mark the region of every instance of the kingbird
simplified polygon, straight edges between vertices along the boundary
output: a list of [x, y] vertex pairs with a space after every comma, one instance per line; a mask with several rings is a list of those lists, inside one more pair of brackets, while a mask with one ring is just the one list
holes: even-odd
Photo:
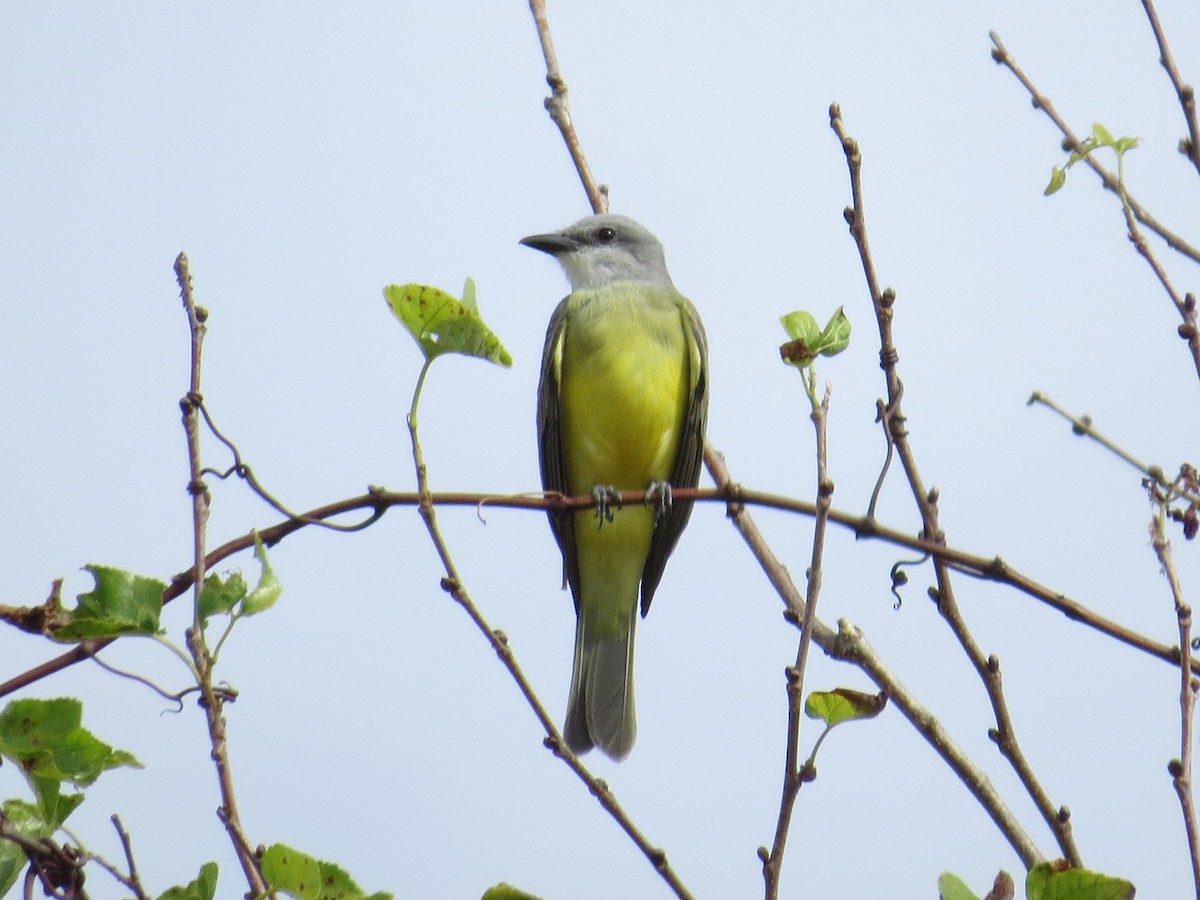
[[[617, 761], [629, 754], [637, 735], [633, 693], [633, 647], [639, 591], [641, 614], [645, 617], [668, 560], [689, 518], [693, 501], [672, 501], [671, 488], [696, 488], [702, 460], [708, 396], [707, 341], [695, 307], [675, 289], [666, 267], [662, 245], [654, 235], [628, 217], [606, 214], [586, 218], [558, 232], [525, 237], [520, 243], [553, 255], [565, 269], [572, 291], [555, 309], [547, 330], [540, 380], [537, 419], [541, 473], [545, 490], [570, 496], [591, 495], [596, 501], [595, 510], [550, 511], [549, 520], [564, 560], [564, 582], [570, 586], [577, 615], [574, 661], [564, 736], [571, 750], [579, 754], [596, 746]], [[611, 510], [614, 492], [648, 490], [646, 506]]]

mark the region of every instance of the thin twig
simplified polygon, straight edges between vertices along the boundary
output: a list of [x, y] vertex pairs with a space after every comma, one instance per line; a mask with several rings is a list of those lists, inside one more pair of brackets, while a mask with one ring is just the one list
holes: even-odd
[[147, 900], [141, 884], [134, 857], [130, 838], [119, 817], [114, 814], [111, 820], [117, 832], [122, 845], [128, 868], [128, 879], [123, 882], [130, 890], [134, 891], [138, 900]]
[[1152, 0], [1142, 0], [1143, 6], [1151, 25], [1160, 54], [1160, 62], [1165, 70], [1178, 97], [1188, 131], [1188, 138], [1180, 141], [1179, 149], [1192, 163], [1200, 174], [1200, 131], [1198, 131], [1197, 114], [1194, 88], [1184, 82], [1176, 66]]
[[680, 899], [692, 896], [669, 863], [665, 852], [651, 843], [622, 808], [605, 782], [596, 778], [567, 746], [554, 722], [519, 665], [504, 632], [491, 626], [470, 597], [437, 524], [435, 507], [428, 484], [428, 475], [418, 435], [417, 407], [423, 383], [433, 358], [426, 361], [418, 380], [407, 419], [418, 486], [419, 512], [445, 571], [441, 586], [458, 603], [491, 646], [506, 668], [546, 733], [544, 744], [576, 774], [650, 862], [656, 871]]
[[[234, 475], [244, 480], [256, 495], [279, 513], [290, 518], [303, 518], [292, 511], [273, 496], [260, 482], [249, 465], [244, 462], [239, 448], [216, 425], [210, 412], [201, 398], [196, 404], [206, 426], [216, 439], [228, 449], [233, 457], [233, 462], [227, 469], [220, 471], [207, 467], [201, 470], [201, 474], [210, 474], [224, 481]], [[348, 525], [337, 523], [318, 521], [308, 523], [332, 530], [347, 533], [363, 530], [373, 524], [382, 511], [377, 510], [372, 516], [361, 522]]]
[[[1178, 329], [1179, 336], [1187, 341], [1197, 374], [1200, 378], [1200, 325], [1197, 318], [1195, 297], [1191, 292], [1181, 296], [1171, 285], [1134, 222], [1139, 223], [1160, 236], [1172, 249], [1200, 264], [1200, 251], [1156, 220], [1126, 189], [1120, 174], [1115, 174], [1098, 162], [1094, 153], [1087, 153], [1082, 160], [1100, 177], [1104, 187], [1114, 193], [1122, 201], [1129, 235], [1140, 255], [1145, 259], [1168, 294], [1182, 321]], [[1035, 108], [1043, 111], [1064, 136], [1063, 148], [1073, 151], [1079, 147], [1080, 141], [1057, 111], [1050, 99], [1041, 93], [1009, 53], [995, 32], [989, 32], [993, 45], [992, 58], [1011, 72], [1028, 92]]]
[[[876, 655], [860, 629], [841, 619], [837, 632], [815, 617], [811, 627], [812, 639], [829, 657], [855, 665], [884, 693], [950, 768], [993, 821], [1025, 865], [1029, 868], [1044, 857], [983, 773], [953, 740], [930, 710], [923, 706]], [[787, 620], [798, 623], [794, 610], [804, 609], [804, 600], [786, 568], [775, 555], [739, 498], [739, 493], [721, 456], [711, 445], [705, 444], [705, 465], [717, 485], [730, 492], [727, 514], [745, 541], [774, 588], [785, 604]]]
[[[1097, 430], [1089, 416], [1075, 416], [1064, 409], [1040, 391], [1035, 391], [1027, 401], [1027, 405], [1042, 404], [1072, 424], [1073, 433], [1090, 438], [1127, 463], [1166, 491], [1172, 490], [1172, 483], [1165, 476], [1163, 469], [1159, 466], [1144, 463]], [[1200, 495], [1192, 491], [1185, 485], [1178, 490], [1178, 497], [1194, 503], [1200, 503]]]
[[1200, 843], [1192, 785], [1192, 757], [1194, 713], [1200, 683], [1192, 673], [1187, 661], [1190, 656], [1192, 609], [1185, 601], [1173, 560], [1172, 546], [1166, 535], [1165, 522], [1170, 502], [1170, 495], [1150, 486], [1151, 496], [1157, 507], [1151, 521], [1151, 541], [1154, 551], [1170, 587], [1176, 614], [1181, 649], [1187, 656], [1182, 655], [1179, 670], [1180, 736], [1180, 756], [1170, 761], [1168, 768], [1180, 804], [1189, 851], [1196, 897], [1200, 900]]
[[181, 403], [188, 452], [189, 476], [188, 489], [193, 501], [193, 531], [194, 563], [192, 569], [193, 623], [187, 632], [187, 645], [196, 667], [201, 695], [200, 703], [205, 715], [221, 799], [218, 817], [224, 824], [253, 895], [259, 897], [268, 891], [258, 860], [245, 834], [238, 811], [227, 745], [226, 725], [223, 715], [224, 693], [214, 690], [212, 679], [212, 659], [207, 647], [200, 610], [200, 598], [207, 566], [205, 544], [210, 495], [201, 475], [202, 469], [199, 441], [199, 406], [202, 402], [201, 385], [201, 356], [208, 312], [195, 304], [187, 258], [180, 252], [175, 265], [184, 309], [187, 315], [191, 340], [191, 358], [189, 388]]
[[571, 117], [568, 104], [568, 88], [560, 70], [553, 44], [544, 0], [530, 0], [530, 9], [533, 16], [547, 69], [546, 79], [552, 94], [544, 100], [544, 105], [552, 120], [559, 129], [578, 174], [594, 213], [608, 212], [608, 191], [606, 186], [597, 184], [585, 156]]
[[[812, 777], [807, 765], [800, 762], [799, 742], [804, 706], [804, 682], [822, 579], [822, 566], [826, 532], [834, 487], [828, 471], [827, 419], [831, 392], [827, 387], [820, 403], [815, 402], [815, 394], [810, 395], [812, 401], [811, 417], [814, 427], [817, 453], [816, 492], [816, 511], [810, 563], [807, 573], [807, 591], [803, 609], [790, 609], [801, 624], [800, 638], [794, 665], [787, 670], [788, 718], [784, 776], [781, 799], [771, 851], [760, 850], [767, 900], [777, 900], [784, 854], [795, 804], [803, 784]], [[815, 378], [810, 370], [802, 376]]]
[[[944, 544], [945, 538], [940, 526], [936, 492], [926, 488], [917, 466], [901, 404], [903, 390], [897, 367], [899, 356], [893, 337], [894, 291], [881, 289], [871, 255], [866, 225], [861, 175], [862, 158], [857, 141], [846, 132], [837, 103], [830, 106], [830, 124], [843, 148], [850, 180], [852, 206], [845, 210], [845, 217], [858, 250], [880, 336], [880, 358], [887, 391], [886, 410], [897, 457], [900, 461], [922, 520], [922, 536], [936, 544]], [[950, 568], [941, 556], [935, 555], [933, 562], [936, 586], [929, 591], [941, 614], [981, 679], [994, 713], [996, 727], [990, 733], [1055, 836], [1063, 855], [1074, 865], [1081, 865], [1081, 860], [1075, 844], [1066, 807], [1055, 807], [1033, 771], [1018, 742], [1004, 694], [997, 656], [985, 654], [968, 627], [957, 603]]]
[[[997, 63], [1009, 69], [1030, 95], [1034, 108], [1043, 111], [1064, 137], [1063, 147], [1072, 152], [1080, 146], [1080, 140], [1057, 111], [1050, 99], [1041, 93], [1008, 52], [995, 31], [988, 33], [994, 45], [991, 56]], [[1127, 198], [1138, 221], [1157, 234], [1174, 250], [1200, 263], [1200, 251], [1178, 235], [1157, 221], [1135, 198], [1127, 194]], [[1105, 188], [1120, 197], [1121, 192], [1116, 175], [1099, 163], [1093, 154], [1088, 154], [1083, 160], [1100, 178]]]
[[131, 842], [128, 834], [123, 827], [118, 816], [114, 815], [110, 817], [116, 829], [123, 848], [129, 870], [129, 875], [123, 872], [105, 858], [93, 853], [84, 851], [84, 857], [87, 861], [94, 862], [106, 871], [117, 881], [134, 894], [136, 900], [149, 900], [140, 881], [133, 858]]

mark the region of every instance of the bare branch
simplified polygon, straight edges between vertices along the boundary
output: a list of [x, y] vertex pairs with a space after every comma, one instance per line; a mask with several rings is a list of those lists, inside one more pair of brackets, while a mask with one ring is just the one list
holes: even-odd
[[[940, 559], [952, 569], [972, 577], [1006, 584], [1111, 638], [1175, 666], [1180, 662], [1178, 648], [1152, 639], [1092, 611], [1088, 607], [1022, 573], [997, 556], [980, 556], [878, 524], [873, 518], [830, 509], [829, 520], [854, 532], [858, 538], [879, 540]], [[208, 571], [233, 555], [253, 548], [255, 533], [266, 547], [273, 547], [291, 534], [315, 523], [356, 512], [371, 511], [370, 521], [376, 521], [392, 506], [416, 506], [421, 498], [414, 492], [390, 492], [369, 488], [368, 493], [315, 508], [303, 514], [228, 541], [208, 554], [205, 564]], [[503, 508], [541, 511], [590, 509], [595, 502], [590, 496], [570, 497], [537, 493], [496, 495], [470, 492], [439, 492], [429, 494], [433, 505]], [[741, 509], [751, 504], [815, 517], [817, 507], [811, 502], [751, 489], [726, 481], [711, 489], [676, 489], [673, 495], [682, 500], [723, 503]], [[91, 657], [113, 642], [111, 638], [83, 642], [73, 649], [0, 683], [0, 698]], [[30, 607], [0, 607], [0, 620], [41, 634], [43, 630], [26, 626], [30, 619], [43, 620], [30, 614]], [[190, 569], [175, 575], [162, 597], [166, 604], [192, 589], [194, 573]], [[621, 501], [626, 504], [643, 503], [645, 491], [621, 493]], [[706, 444], [706, 457], [718, 458], [716, 449]], [[1192, 660], [1193, 671], [1200, 674], [1200, 660]]]
[[[1050, 99], [1041, 93], [1012, 57], [995, 32], [988, 33], [994, 45], [992, 57], [997, 63], [1009, 69], [1030, 95], [1034, 108], [1043, 111], [1062, 134], [1064, 148], [1073, 151], [1079, 147], [1080, 141], [1055, 108]], [[1136, 220], [1160, 236], [1172, 249], [1200, 264], [1200, 251], [1178, 235], [1157, 221], [1133, 196], [1125, 193]], [[1097, 161], [1093, 154], [1088, 154], [1083, 160], [1100, 178], [1105, 188], [1120, 197], [1122, 193], [1117, 176]]]
[[547, 69], [546, 79], [552, 94], [544, 100], [544, 105], [552, 120], [559, 129], [586, 193], [594, 214], [608, 212], [608, 191], [606, 186], [597, 184], [585, 156], [571, 117], [568, 104], [568, 88], [560, 70], [553, 44], [544, 0], [530, 0], [530, 9], [534, 19]]
[[[880, 688], [956, 775], [993, 821], [1028, 868], [1044, 857], [983, 773], [948, 735], [938, 719], [912, 695], [874, 653], [861, 630], [842, 619], [836, 632], [818, 618], [814, 618], [811, 629], [813, 641], [832, 658], [853, 664]], [[706, 442], [705, 464], [716, 483], [731, 492], [727, 514], [748, 545], [776, 591], [784, 601], [789, 621], [798, 622], [794, 610], [804, 610], [804, 600], [785, 567], [774, 554], [738, 496], [738, 491], [719, 453]]]
[[1152, 0], [1142, 0], [1143, 6], [1151, 25], [1160, 54], [1160, 63], [1166, 71], [1179, 100], [1188, 132], [1188, 137], [1180, 141], [1179, 149], [1200, 173], [1200, 131], [1198, 131], [1197, 114], [1194, 88], [1184, 82], [1176, 66]]
[[[852, 206], [845, 210], [845, 217], [859, 252], [880, 336], [880, 358], [887, 391], [887, 404], [881, 408], [881, 419], [900, 461], [922, 519], [922, 536], [936, 544], [944, 544], [945, 538], [940, 526], [936, 491], [927, 490], [918, 469], [901, 405], [903, 386], [898, 374], [899, 354], [894, 343], [892, 329], [895, 295], [891, 289], [881, 290], [872, 259], [867, 232], [861, 178], [862, 159], [858, 144], [845, 130], [837, 103], [830, 106], [830, 124], [842, 144], [851, 182]], [[1066, 808], [1055, 808], [1021, 750], [1005, 700], [997, 656], [985, 654], [970, 631], [957, 603], [948, 565], [944, 559], [934, 555], [936, 587], [929, 589], [938, 609], [981, 679], [994, 713], [996, 725], [991, 734], [1056, 837], [1063, 855], [1074, 865], [1082, 864], [1074, 841]]]
[[200, 705], [204, 712], [222, 801], [217, 815], [225, 826], [252, 893], [256, 896], [264, 895], [269, 889], [261, 872], [259, 861], [245, 834], [238, 811], [226, 737], [226, 725], [223, 715], [224, 693], [214, 690], [212, 680], [212, 658], [206, 644], [200, 609], [200, 598], [207, 566], [205, 546], [210, 494], [203, 480], [199, 441], [199, 408], [203, 400], [201, 392], [201, 352], [206, 329], [207, 311], [195, 304], [187, 257], [180, 252], [175, 265], [183, 304], [188, 320], [191, 343], [190, 381], [187, 393], [180, 403], [187, 442], [189, 473], [188, 489], [193, 501], [193, 537], [194, 559], [191, 575], [193, 598], [193, 623], [187, 632], [187, 645], [199, 677]]
[[[827, 386], [821, 403], [816, 403], [814, 393], [811, 414], [815, 432], [817, 455], [816, 490], [816, 511], [810, 564], [807, 573], [807, 591], [803, 609], [790, 609], [802, 627], [795, 663], [787, 672], [788, 718], [784, 779], [780, 806], [772, 848], [767, 855], [762, 853], [766, 900], [778, 899], [783, 857], [793, 812], [800, 789], [809, 778], [806, 764], [800, 763], [799, 740], [803, 715], [804, 681], [814, 625], [816, 607], [821, 587], [825, 538], [834, 487], [828, 471], [827, 423], [830, 394]], [[811, 371], [802, 374], [815, 379]]]
[[1180, 804], [1189, 850], [1196, 896], [1200, 899], [1200, 842], [1192, 787], [1193, 731], [1195, 707], [1200, 684], [1189, 667], [1191, 637], [1192, 609], [1185, 601], [1173, 558], [1172, 545], [1166, 536], [1165, 523], [1171, 499], [1170, 495], [1150, 484], [1149, 490], [1156, 509], [1151, 521], [1150, 533], [1153, 549], [1170, 587], [1176, 614], [1181, 652], [1179, 671], [1180, 735], [1180, 757], [1169, 762], [1168, 769]]

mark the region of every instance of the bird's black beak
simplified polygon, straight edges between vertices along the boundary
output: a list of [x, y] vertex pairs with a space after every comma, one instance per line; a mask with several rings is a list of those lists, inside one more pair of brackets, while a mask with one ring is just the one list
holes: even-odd
[[573, 250], [578, 246], [578, 241], [561, 233], [549, 233], [529, 236], [521, 239], [518, 243], [552, 255], [556, 255]]

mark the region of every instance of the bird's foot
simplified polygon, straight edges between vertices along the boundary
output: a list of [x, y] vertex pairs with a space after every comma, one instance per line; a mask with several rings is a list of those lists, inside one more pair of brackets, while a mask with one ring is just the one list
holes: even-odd
[[672, 487], [668, 481], [653, 481], [647, 488], [645, 499], [646, 506], [653, 505], [655, 523], [668, 512], [672, 504]]
[[606, 521], [611, 523], [613, 519], [613, 510], [621, 508], [622, 504], [621, 495], [613, 485], [598, 485], [593, 488], [594, 515], [600, 528]]

